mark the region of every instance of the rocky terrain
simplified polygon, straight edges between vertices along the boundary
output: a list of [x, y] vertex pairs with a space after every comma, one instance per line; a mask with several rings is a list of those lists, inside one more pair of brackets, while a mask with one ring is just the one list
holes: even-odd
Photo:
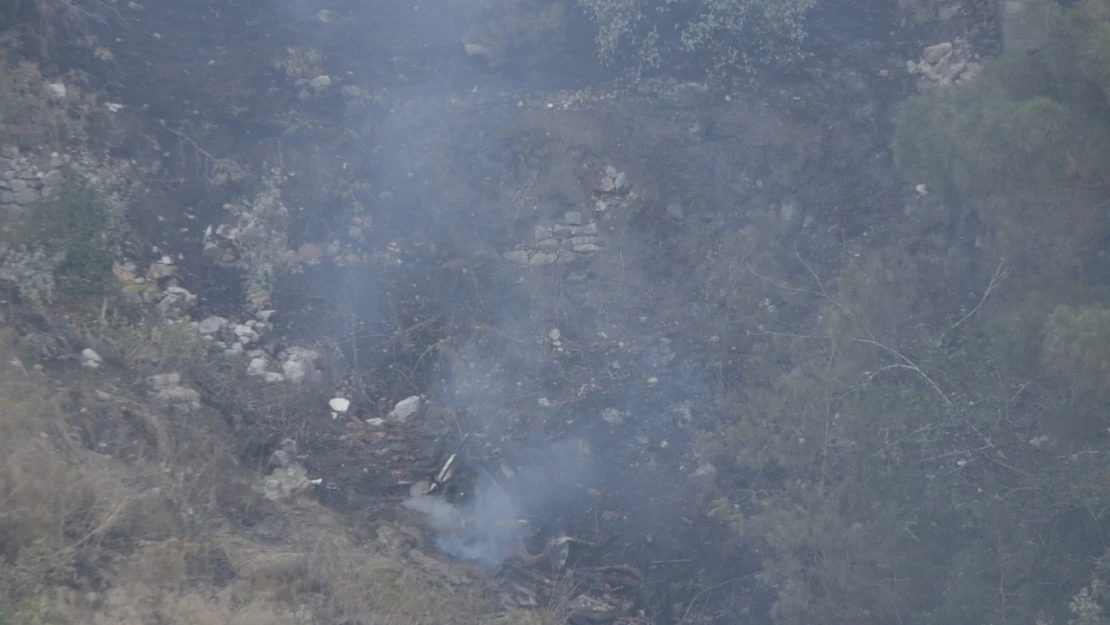
[[[753, 385], [756, 336], [804, 333], [820, 316], [791, 299], [790, 290], [817, 293], [877, 239], [917, 240], [946, 227], [974, 240], [976, 225], [961, 225], [926, 186], [895, 168], [889, 143], [896, 105], [924, 82], [946, 85], [971, 81], [997, 39], [974, 2], [925, 21], [889, 2], [855, 8], [861, 18], [827, 22], [803, 70], [787, 76], [661, 76], [630, 83], [499, 65], [468, 43], [429, 43], [429, 24], [370, 3], [208, 3], [201, 7], [156, 0], [109, 7], [90, 44], [60, 43], [45, 57], [29, 43], [4, 48], [6, 68], [36, 58], [42, 74], [22, 87], [42, 96], [43, 115], [81, 110], [82, 139], [28, 142], [31, 131], [0, 125], [0, 210], [10, 227], [50, 195], [71, 167], [105, 182], [126, 179], [126, 218], [132, 233], [114, 254], [107, 292], [60, 296], [36, 310], [13, 260], [5, 271], [4, 378], [11, 392], [55, 398], [61, 408], [46, 427], [36, 407], [13, 426], [0, 465], [33, 453], [64, 483], [33, 486], [40, 499], [74, 496], [85, 520], [39, 539], [45, 553], [68, 560], [36, 578], [40, 621], [169, 622], [428, 623], [725, 623], [768, 618], [775, 593], [759, 580], [761, 545], [739, 542], [715, 508], [723, 492], [748, 479], [709, 452], [728, 400]], [[762, 273], [760, 246], [737, 243], [750, 228], [800, 261], [789, 276]], [[775, 288], [751, 288], [753, 274]]]

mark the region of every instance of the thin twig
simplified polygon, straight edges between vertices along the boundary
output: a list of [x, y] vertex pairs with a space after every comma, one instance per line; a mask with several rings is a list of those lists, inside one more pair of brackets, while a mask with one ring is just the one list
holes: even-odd
[[944, 333], [938, 337], [938, 340], [943, 338], [955, 330], [976, 312], [983, 304], [993, 289], [1008, 277], [1008, 273], [1005, 269], [1005, 258], [1001, 258], [999, 263], [984, 292], [981, 299], [975, 307]]
[[826, 299], [842, 310], [844, 310], [844, 306], [827, 294], [822, 282], [816, 273], [811, 267], [803, 258], [797, 248], [797, 245], [795, 241], [794, 250], [796, 255], [799, 260], [807, 269], [817, 283], [820, 290], [820, 294]]
[[876, 346], [902, 361], [906, 364], [889, 365], [878, 370], [876, 374], [884, 370], [892, 368], [905, 368], [914, 371], [924, 378], [935, 391], [942, 399], [946, 405], [951, 405], [951, 401], [935, 382], [911, 360], [896, 350], [876, 341], [873, 337], [867, 339], [859, 338], [854, 340], [857, 342]]

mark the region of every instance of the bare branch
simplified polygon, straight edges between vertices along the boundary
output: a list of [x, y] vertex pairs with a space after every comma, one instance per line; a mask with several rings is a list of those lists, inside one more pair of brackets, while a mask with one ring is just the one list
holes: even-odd
[[951, 405], [951, 401], [935, 382], [911, 360], [896, 350], [876, 341], [873, 337], [866, 339], [860, 338], [854, 340], [857, 342], [872, 345], [878, 347], [901, 361], [905, 364], [888, 365], [871, 374], [871, 377], [885, 370], [896, 368], [903, 368], [911, 370], [917, 373], [928, 382], [928, 383], [942, 399], [946, 405]]
[[816, 273], [811, 267], [803, 258], [797, 248], [797, 245], [795, 241], [794, 248], [796, 256], [809, 272], [817, 283], [820, 290], [820, 294], [826, 299], [842, 310], [845, 310], [844, 306], [829, 296], [824, 287], [822, 282]]
[[981, 299], [976, 306], [955, 324], [945, 332], [938, 337], [938, 340], [942, 339], [956, 329], [976, 312], [983, 304], [993, 289], [1004, 281], [1008, 276], [1005, 266], [1005, 258], [1001, 258], [999, 263], [984, 292]]

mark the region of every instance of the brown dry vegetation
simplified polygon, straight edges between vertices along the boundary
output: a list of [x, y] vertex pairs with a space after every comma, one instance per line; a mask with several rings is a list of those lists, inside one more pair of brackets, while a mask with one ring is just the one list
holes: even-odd
[[[369, 623], [478, 622], [484, 603], [480, 590], [460, 583], [446, 565], [408, 566], [404, 546], [388, 540], [362, 540], [327, 511], [308, 501], [279, 507], [261, 499], [248, 488], [254, 472], [237, 464], [229, 453], [228, 434], [200, 415], [161, 414], [104, 370], [69, 370], [63, 384], [47, 373], [11, 363], [20, 358], [14, 329], [7, 325], [0, 330], [0, 492], [0, 620], [4, 624], [62, 623], [304, 623], [310, 616]], [[253, 532], [244, 521], [267, 529]]]

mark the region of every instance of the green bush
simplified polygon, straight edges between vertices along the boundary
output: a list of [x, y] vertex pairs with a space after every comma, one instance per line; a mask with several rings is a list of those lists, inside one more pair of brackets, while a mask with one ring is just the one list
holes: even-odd
[[122, 204], [103, 188], [96, 179], [77, 171], [68, 171], [60, 184], [26, 212], [0, 247], [0, 257], [4, 262], [4, 269], [0, 270], [0, 278], [15, 285], [22, 297], [33, 305], [41, 306], [50, 302], [58, 289], [77, 296], [105, 293], [111, 283], [113, 262], [118, 258], [127, 233]]
[[1104, 113], [1110, 86], [1110, 2], [1103, 0], [1081, 3], [1067, 10], [1048, 0], [1031, 2], [1027, 10], [1046, 31], [1046, 44], [1036, 55], [1012, 54], [987, 62], [975, 80], [957, 85], [932, 87], [905, 102], [898, 113], [894, 142], [895, 157], [899, 164], [934, 186], [972, 196], [982, 196], [1008, 190], [1042, 186], [1104, 183], [1110, 156], [1110, 122]]

